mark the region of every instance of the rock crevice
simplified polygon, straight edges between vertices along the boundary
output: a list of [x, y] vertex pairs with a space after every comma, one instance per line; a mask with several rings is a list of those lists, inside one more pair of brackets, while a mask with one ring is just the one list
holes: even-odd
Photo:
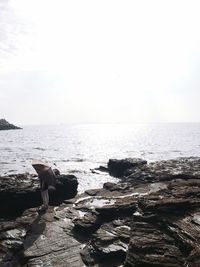
[[[181, 158], [175, 160], [163, 161], [147, 164], [142, 161], [126, 159], [122, 161], [115, 161], [115, 168], [122, 170], [117, 164], [123, 164], [123, 169], [119, 183], [106, 183], [103, 188], [96, 190], [89, 190], [81, 195], [76, 195], [75, 190], [71, 199], [67, 200], [67, 194], [59, 200], [59, 207], [51, 206], [46, 214], [38, 214], [37, 208], [26, 209], [20, 217], [0, 221], [0, 252], [1, 266], [18, 267], [48, 266], [57, 267], [83, 267], [87, 266], [94, 267], [117, 267], [121, 266], [128, 267], [196, 267], [200, 265], [200, 158]], [[11, 176], [10, 186], [4, 186], [1, 190], [13, 192]], [[31, 188], [36, 188], [34, 178], [30, 179]], [[21, 190], [25, 192], [27, 187], [21, 186]], [[61, 188], [69, 189], [63, 183]], [[130, 162], [137, 164], [130, 167]]]

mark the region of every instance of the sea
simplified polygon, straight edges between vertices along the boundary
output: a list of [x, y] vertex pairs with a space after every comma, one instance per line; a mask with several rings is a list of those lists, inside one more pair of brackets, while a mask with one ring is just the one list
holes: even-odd
[[33, 159], [38, 159], [47, 162], [52, 166], [56, 166], [63, 174], [73, 174], [77, 176], [79, 183], [79, 192], [89, 189], [102, 187], [104, 183], [109, 181], [114, 182], [118, 181], [117, 178], [111, 177], [106, 173], [93, 170], [101, 166], [106, 166], [109, 159], [113, 158], [118, 159], [139, 157], [145, 159], [149, 162], [171, 159], [181, 157], [200, 156], [200, 123], [164, 123], [152, 124], [78, 124], [56, 125], [44, 125], [24, 126], [22, 130], [16, 130], [0, 131], [0, 176], [26, 172], [35, 173], [31, 163]]

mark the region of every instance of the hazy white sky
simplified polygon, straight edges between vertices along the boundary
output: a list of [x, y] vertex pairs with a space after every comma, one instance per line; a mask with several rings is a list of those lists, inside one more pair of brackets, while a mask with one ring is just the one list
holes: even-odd
[[103, 122], [177, 122], [200, 121], [200, 109], [199, 105], [200, 93], [200, 32], [200, 1], [186, 0], [129, 0], [103, 0], [99, 1], [93, 0], [0, 0], [0, 118], [4, 117], [13, 123], [24, 124], [50, 123]]

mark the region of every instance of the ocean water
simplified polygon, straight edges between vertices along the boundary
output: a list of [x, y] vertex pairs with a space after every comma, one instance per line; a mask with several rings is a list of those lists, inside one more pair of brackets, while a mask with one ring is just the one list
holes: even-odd
[[24, 126], [23, 130], [18, 130], [0, 131], [0, 175], [5, 175], [15, 173], [20, 173], [27, 172], [34, 173], [31, 163], [32, 159], [40, 159], [49, 162], [50, 165], [55, 163], [62, 173], [71, 173], [77, 175], [79, 182], [79, 192], [91, 188], [97, 188], [102, 186], [105, 181], [114, 181], [118, 180], [105, 173], [99, 174], [94, 174], [91, 170], [102, 165], [106, 165], [110, 158], [115, 158], [119, 159], [129, 157], [140, 157], [150, 162], [165, 159], [169, 159], [186, 156], [200, 156], [200, 123], [167, 123], [165, 124], [81, 124], [41, 126]]

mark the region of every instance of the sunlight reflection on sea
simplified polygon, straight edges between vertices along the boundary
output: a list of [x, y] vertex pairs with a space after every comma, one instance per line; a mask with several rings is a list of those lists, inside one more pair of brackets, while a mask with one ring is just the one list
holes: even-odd
[[95, 188], [101, 186], [107, 181], [115, 181], [117, 180], [104, 173], [100, 174], [91, 173], [91, 169], [107, 164], [109, 158], [140, 157], [149, 161], [174, 158], [182, 156], [199, 156], [200, 142], [200, 124], [196, 123], [182, 123], [178, 124], [173, 123], [169, 124], [84, 124], [78, 125], [74, 124], [70, 125], [32, 126], [26, 126], [21, 130], [0, 131], [0, 149], [1, 153], [0, 162], [0, 175], [15, 173], [29, 172], [34, 173], [31, 164], [32, 159], [39, 159], [47, 161], [51, 164], [55, 162], [62, 173], [73, 173], [79, 178], [79, 188], [81, 191], [89, 188]]

